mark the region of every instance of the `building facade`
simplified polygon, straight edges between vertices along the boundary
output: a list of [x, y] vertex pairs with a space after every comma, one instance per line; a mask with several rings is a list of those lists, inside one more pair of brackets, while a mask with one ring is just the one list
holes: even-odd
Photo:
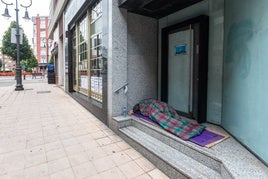
[[209, 122], [223, 127], [264, 162], [268, 163], [268, 148], [266, 127], [268, 124], [266, 110], [268, 103], [266, 99], [266, 91], [268, 84], [265, 80], [266, 72], [267, 55], [266, 45], [268, 37], [266, 32], [268, 28], [266, 20], [268, 14], [264, 8], [268, 3], [263, 0], [257, 2], [249, 0], [244, 1], [220, 0], [192, 0], [185, 3], [174, 0], [167, 1], [161, 0], [146, 1], [114, 0], [103, 0], [79, 1], [72, 0], [68, 1], [51, 1], [51, 19], [49, 34], [58, 42], [59, 75], [67, 93], [95, 115], [103, 122], [108, 125], [112, 117], [122, 115], [122, 110], [125, 106], [129, 111], [139, 100], [147, 98], [156, 98], [174, 106], [181, 115], [191, 118], [200, 122]]
[[14, 71], [15, 69], [15, 61], [12, 60], [9, 56], [5, 55], [0, 52], [0, 60], [2, 63], [2, 68], [1, 66], [0, 71]]
[[53, 17], [50, 19], [49, 32], [49, 38], [52, 39], [53, 43], [51, 52], [54, 57], [55, 72], [56, 84], [60, 86], [65, 86], [69, 85], [66, 82], [65, 73], [69, 73], [67, 71], [67, 67], [65, 67], [65, 53], [65, 46], [64, 41], [66, 41], [66, 38], [64, 22], [64, 16], [63, 12], [65, 8], [68, 1], [66, 0], [59, 1], [57, 0], [54, 0], [50, 1], [50, 15], [48, 16]]
[[48, 16], [39, 16], [39, 14], [37, 14], [37, 16], [32, 17], [33, 27], [33, 36], [32, 41], [34, 53], [38, 62], [38, 65], [37, 72], [46, 72], [48, 61], [49, 63], [50, 53], [50, 44], [51, 44], [48, 37], [48, 30], [49, 20]]

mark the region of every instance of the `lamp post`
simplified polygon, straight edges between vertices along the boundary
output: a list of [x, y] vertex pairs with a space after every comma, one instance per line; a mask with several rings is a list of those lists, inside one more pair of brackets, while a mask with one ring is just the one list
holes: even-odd
[[[19, 20], [18, 16], [19, 12], [18, 5], [18, 0], [16, 0], [16, 10], [15, 8], [16, 14], [16, 39], [17, 51], [16, 68], [16, 78], [15, 76], [16, 82], [16, 86], [15, 91], [19, 91], [24, 90], [22, 83], [22, 76], [20, 62], [20, 37], [19, 24]], [[6, 6], [3, 16], [7, 18], [8, 18], [12, 17], [9, 15], [8, 7], [9, 5], [13, 5], [13, 3], [7, 3], [3, 1], [5, 0], [1, 0], [1, 2], [5, 4]], [[24, 19], [29, 20], [30, 20], [27, 9], [28, 8], [32, 5], [32, 0], [30, 0], [30, 4], [26, 6], [20, 4], [20, 6], [26, 9]]]

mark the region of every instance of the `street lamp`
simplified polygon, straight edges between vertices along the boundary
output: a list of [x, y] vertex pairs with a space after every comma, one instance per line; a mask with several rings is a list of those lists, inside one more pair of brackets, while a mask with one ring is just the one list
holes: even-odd
[[[16, 39], [17, 51], [16, 68], [16, 86], [15, 91], [19, 91], [24, 90], [22, 83], [22, 78], [20, 62], [20, 41], [19, 24], [19, 20], [18, 15], [19, 11], [18, 6], [18, 0], [16, 0], [16, 10], [15, 8], [16, 14]], [[8, 7], [9, 5], [13, 5], [13, 3], [7, 3], [3, 1], [5, 0], [1, 0], [1, 2], [5, 4], [6, 6], [3, 16], [7, 18], [12, 17], [9, 14]], [[24, 19], [26, 20], [30, 20], [27, 9], [28, 8], [32, 5], [32, 0], [30, 0], [30, 4], [26, 6], [20, 4], [20, 6], [26, 9]]]

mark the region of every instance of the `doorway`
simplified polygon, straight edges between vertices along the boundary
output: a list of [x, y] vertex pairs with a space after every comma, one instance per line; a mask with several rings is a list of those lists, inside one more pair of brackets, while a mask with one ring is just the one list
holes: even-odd
[[171, 106], [175, 108], [180, 115], [196, 120], [201, 123], [206, 121], [207, 82], [208, 56], [208, 17], [203, 15], [196, 18], [188, 20], [184, 22], [173, 25], [162, 30], [162, 50], [161, 63], [162, 67], [161, 72], [161, 100], [166, 102]]
[[193, 37], [193, 31], [189, 25], [189, 29], [183, 30], [169, 34], [168, 39], [169, 44], [168, 55], [169, 59], [168, 64], [168, 103], [176, 109], [181, 112], [189, 114], [192, 112], [192, 102], [191, 104], [192, 94], [192, 64], [193, 59], [192, 58], [192, 48], [193, 44], [191, 42]]

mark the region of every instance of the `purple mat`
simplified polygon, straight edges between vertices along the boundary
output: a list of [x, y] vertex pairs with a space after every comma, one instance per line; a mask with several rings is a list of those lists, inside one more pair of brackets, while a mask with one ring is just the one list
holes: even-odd
[[[201, 134], [190, 139], [188, 140], [194, 143], [203, 147], [204, 147], [209, 144], [215, 142], [224, 138], [224, 136], [218, 134], [211, 131], [205, 129]], [[148, 117], [144, 116], [141, 114], [139, 114], [133, 113], [133, 115], [152, 124], [157, 125], [159, 124], [155, 122]]]
[[188, 139], [192, 142], [204, 147], [205, 146], [209, 144], [217, 141], [224, 138], [224, 136], [217, 134], [213, 132], [209, 131], [205, 129], [199, 136], [194, 137], [190, 139]]
[[159, 124], [155, 122], [148, 117], [145, 116], [141, 114], [133, 113], [133, 115], [148, 122], [153, 124], [157, 124], [157, 125]]

